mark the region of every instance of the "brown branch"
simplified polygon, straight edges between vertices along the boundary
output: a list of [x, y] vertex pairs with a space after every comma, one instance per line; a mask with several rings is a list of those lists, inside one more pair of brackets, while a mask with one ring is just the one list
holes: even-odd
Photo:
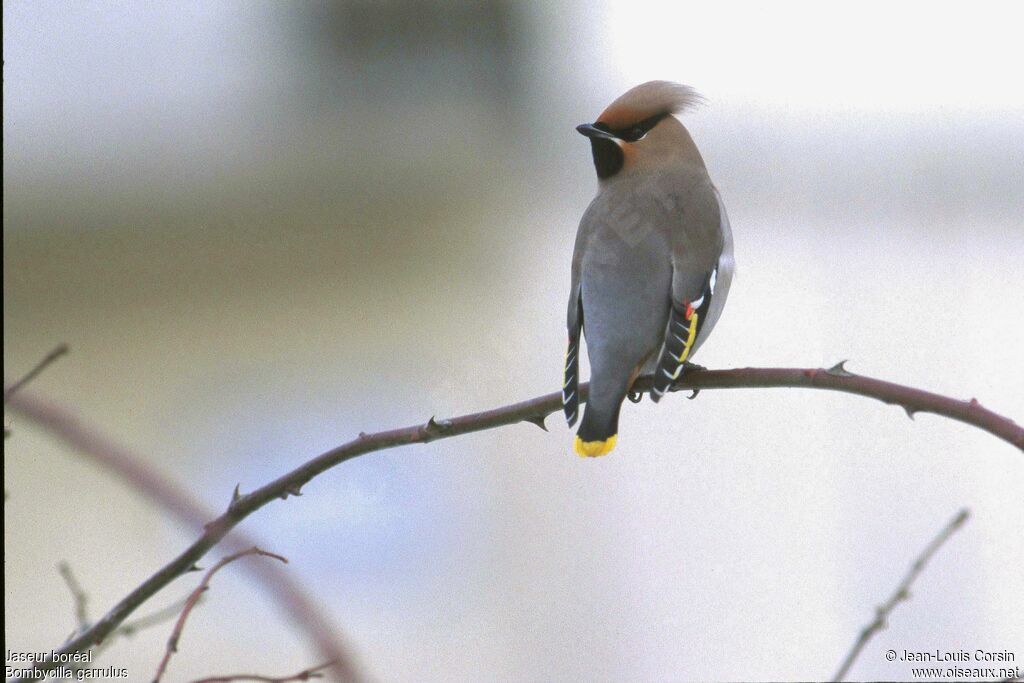
[[69, 352], [69, 348], [67, 344], [62, 343], [49, 352], [41, 361], [20, 379], [5, 387], [4, 396], [4, 400], [5, 404], [15, 393], [30, 382], [52, 363]]
[[876, 632], [885, 628], [890, 614], [899, 603], [909, 599], [911, 585], [937, 551], [967, 520], [970, 514], [968, 509], [964, 508], [954, 517], [926, 547], [914, 562], [908, 572], [887, 601], [876, 609], [875, 619], [864, 627], [833, 678], [835, 682], [843, 681], [860, 653]]
[[[977, 427], [1024, 451], [1024, 429], [1011, 420], [983, 407], [976, 398], [961, 400], [898, 384], [851, 373], [844, 366], [845, 360], [828, 369], [756, 368], [744, 368], [728, 370], [702, 370], [693, 372], [674, 389], [751, 388], [813, 388], [863, 396], [901, 407], [911, 419], [918, 413], [932, 413]], [[634, 387], [647, 392], [650, 386], [648, 378], [640, 378]]]
[[[399, 446], [432, 441], [523, 422], [543, 425], [544, 418], [561, 407], [561, 393], [553, 393], [533, 399], [483, 412], [438, 421], [432, 417], [426, 423], [372, 434], [361, 433], [357, 438], [317, 456], [277, 479], [245, 495], [233, 496], [227, 511], [206, 525], [204, 533], [191, 546], [136, 588], [87, 631], [55, 650], [61, 654], [79, 651], [105, 638], [135, 609], [176, 578], [186, 572], [233, 528], [252, 513], [274, 500], [300, 494], [302, 487], [313, 478], [341, 463], [364, 454]], [[1024, 430], [1012, 421], [985, 408], [974, 399], [964, 401], [876, 379], [850, 374], [840, 363], [829, 369], [747, 368], [724, 370], [692, 370], [673, 388], [677, 390], [780, 387], [821, 389], [856, 394], [900, 406], [910, 416], [923, 412], [934, 413], [978, 427], [1024, 451]], [[26, 417], [45, 423], [35, 403], [20, 396], [9, 406]], [[641, 377], [634, 383], [633, 391], [648, 392], [651, 386], [651, 377]], [[588, 384], [580, 384], [580, 401], [586, 401]], [[53, 663], [34, 663], [39, 668], [52, 668]]]
[[256, 546], [225, 557], [212, 566], [206, 573], [199, 585], [189, 596], [184, 605], [168, 640], [167, 646], [152, 683], [159, 683], [173, 654], [178, 651], [178, 645], [187, 619], [205, 591], [209, 589], [211, 578], [223, 567], [243, 557], [254, 555], [276, 559], [283, 563], [288, 563], [287, 559], [282, 556], [262, 550]]
[[192, 683], [230, 683], [236, 681], [255, 681], [265, 683], [288, 683], [294, 681], [305, 681], [323, 677], [321, 671], [333, 666], [334, 662], [327, 662], [318, 666], [307, 669], [293, 675], [284, 677], [271, 677], [254, 674], [238, 674], [206, 678], [193, 681]]

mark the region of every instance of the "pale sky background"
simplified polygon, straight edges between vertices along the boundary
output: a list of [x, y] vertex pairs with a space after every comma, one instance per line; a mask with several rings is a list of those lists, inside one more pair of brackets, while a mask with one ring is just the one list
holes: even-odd
[[[235, 487], [253, 488], [359, 433], [494, 407], [559, 389], [569, 264], [575, 227], [596, 186], [587, 143], [572, 130], [629, 87], [653, 77], [693, 84], [709, 103], [684, 117], [724, 198], [735, 232], [738, 272], [723, 318], [696, 360], [707, 366], [827, 366], [848, 357], [850, 370], [967, 399], [1023, 420], [1024, 102], [1020, 3], [555, 3], [432, 5], [409, 28], [397, 3], [4, 3], [4, 377], [16, 378], [59, 341], [73, 350], [31, 387], [145, 455], [152, 465], [219, 509]], [[907, 664], [886, 662], [884, 650], [1009, 650], [1024, 667], [1023, 454], [977, 429], [858, 398], [796, 390], [729, 390], [625, 406], [616, 452], [593, 462], [571, 455], [571, 433], [552, 415], [548, 433], [523, 425], [358, 458], [310, 484], [301, 498], [270, 505], [244, 523], [322, 603], [372, 681], [806, 680], [827, 678], [925, 544], [963, 506], [973, 518], [940, 552], [856, 664], [851, 679], [907, 679]], [[196, 537], [37, 430], [8, 415], [5, 449], [5, 647], [40, 651], [59, 645], [73, 627], [73, 607], [55, 565], [70, 562], [99, 616]], [[218, 574], [208, 601], [192, 616], [168, 681], [242, 671], [281, 675], [315, 664], [317, 655], [244, 570]], [[152, 677], [170, 626], [150, 630], [105, 651], [100, 663], [128, 667], [133, 681]], [[176, 582], [143, 613], [170, 603], [195, 586], [193, 576]]]

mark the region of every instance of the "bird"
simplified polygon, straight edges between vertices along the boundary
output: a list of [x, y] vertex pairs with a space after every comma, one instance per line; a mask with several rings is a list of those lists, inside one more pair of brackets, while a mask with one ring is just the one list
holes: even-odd
[[676, 116], [704, 102], [692, 87], [666, 81], [650, 81], [632, 88], [613, 101], [594, 122], [580, 125], [575, 129], [589, 140], [598, 181], [598, 192], [582, 216], [575, 241], [567, 316], [568, 339], [562, 389], [563, 410], [570, 429], [576, 422], [580, 406], [579, 381], [581, 339], [585, 340], [590, 366], [589, 397], [574, 442], [574, 451], [585, 458], [606, 455], [616, 446], [621, 405], [640, 373], [655, 373], [650, 396], [656, 403], [679, 378], [695, 352], [708, 337], [722, 313], [734, 271], [732, 232], [722, 199], [688, 130]]

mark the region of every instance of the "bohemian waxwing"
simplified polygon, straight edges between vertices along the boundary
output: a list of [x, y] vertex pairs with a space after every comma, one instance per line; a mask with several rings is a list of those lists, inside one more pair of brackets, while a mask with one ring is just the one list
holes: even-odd
[[686, 128], [672, 115], [699, 103], [700, 97], [689, 87], [663, 81], [652, 81], [633, 88], [614, 101], [593, 124], [582, 124], [576, 129], [589, 139], [599, 182], [597, 195], [584, 213], [577, 234], [571, 272], [571, 289], [568, 306], [568, 340], [563, 389], [564, 412], [570, 427], [576, 422], [579, 405], [579, 347], [581, 330], [585, 334], [591, 369], [589, 399], [573, 446], [580, 456], [603, 456], [615, 447], [621, 405], [641, 371], [656, 373], [651, 395], [656, 403], [682, 374], [684, 365], [711, 332], [723, 309], [733, 272], [732, 237], [724, 206], [710, 179], [701, 156]]

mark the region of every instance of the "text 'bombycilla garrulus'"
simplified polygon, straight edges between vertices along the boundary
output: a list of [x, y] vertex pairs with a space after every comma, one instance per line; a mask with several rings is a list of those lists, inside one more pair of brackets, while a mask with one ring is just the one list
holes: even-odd
[[577, 454], [596, 457], [610, 452], [616, 443], [620, 406], [640, 372], [655, 372], [652, 399], [658, 401], [683, 372], [684, 365], [711, 332], [723, 309], [733, 272], [732, 235], [724, 207], [701, 156], [686, 128], [673, 116], [701, 101], [690, 87], [663, 81], [652, 81], [633, 88], [614, 101], [594, 122], [576, 129], [590, 140], [599, 183], [598, 191], [581, 220], [574, 249], [567, 323], [569, 336], [563, 387], [563, 408], [570, 427], [576, 422], [579, 406], [579, 353], [581, 330], [585, 336], [591, 371], [589, 397], [574, 444]]

